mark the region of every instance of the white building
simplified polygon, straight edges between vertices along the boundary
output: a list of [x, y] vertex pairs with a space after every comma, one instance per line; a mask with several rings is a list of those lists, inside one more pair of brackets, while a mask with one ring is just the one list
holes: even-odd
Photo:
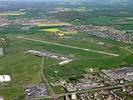
[[129, 72], [125, 75], [129, 76], [133, 76], [133, 72]]
[[64, 65], [69, 63], [73, 60], [69, 59], [67, 60], [65, 60], [59, 63], [59, 65]]
[[71, 99], [73, 100], [77, 100], [77, 97], [75, 93], [74, 92], [71, 96]]
[[3, 56], [4, 54], [4, 49], [2, 48], [0, 48], [0, 56]]
[[4, 100], [5, 99], [1, 96], [0, 95], [0, 100]]
[[0, 75], [0, 82], [7, 82], [11, 81], [11, 77], [8, 75]]

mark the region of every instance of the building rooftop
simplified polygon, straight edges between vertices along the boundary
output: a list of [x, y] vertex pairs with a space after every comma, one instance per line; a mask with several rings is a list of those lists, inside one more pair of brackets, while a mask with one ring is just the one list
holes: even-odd
[[0, 75], [0, 82], [7, 82], [11, 81], [11, 79], [10, 75]]

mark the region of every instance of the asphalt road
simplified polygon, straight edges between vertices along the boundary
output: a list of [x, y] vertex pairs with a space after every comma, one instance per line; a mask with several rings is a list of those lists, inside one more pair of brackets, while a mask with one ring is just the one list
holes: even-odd
[[95, 50], [84, 48], [82, 48], [74, 46], [67, 45], [56, 43], [45, 41], [36, 39], [30, 38], [19, 36], [17, 36], [17, 38], [31, 41], [38, 42], [46, 44], [59, 46], [62, 47], [74, 49], [79, 50], [90, 52], [99, 53], [99, 54], [103, 54], [111, 56], [118, 56], [120, 55], [112, 53], [101, 51]]
[[50, 85], [50, 84], [45, 75], [43, 72], [44, 68], [44, 57], [42, 57], [41, 64], [40, 68], [41, 66], [41, 75], [43, 79], [43, 82], [44, 80], [48, 88], [48, 90], [50, 94], [50, 95], [54, 96], [55, 94], [51, 86]]

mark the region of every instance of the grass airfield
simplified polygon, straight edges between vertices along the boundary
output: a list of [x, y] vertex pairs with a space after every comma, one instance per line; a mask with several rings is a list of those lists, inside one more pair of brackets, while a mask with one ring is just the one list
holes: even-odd
[[[6, 51], [5, 56], [0, 58], [0, 73], [3, 74], [7, 74], [11, 75], [12, 80], [8, 85], [0, 87], [0, 95], [4, 96], [6, 100], [10, 100], [10, 98], [16, 98], [20, 100], [23, 100], [23, 85], [26, 84], [36, 84], [40, 82], [41, 81], [40, 72], [40, 68], [41, 58], [28, 54], [24, 54], [24, 50], [28, 49], [28, 48], [40, 50], [44, 50], [69, 56], [73, 58], [74, 60], [69, 64], [62, 66], [57, 65], [59, 61], [52, 59], [46, 59], [45, 57], [44, 64], [44, 73], [47, 77], [47, 78], [50, 82], [54, 82], [58, 79], [68, 79], [71, 77], [76, 77], [81, 75], [86, 72], [86, 69], [91, 68], [95, 70], [104, 69], [102, 68], [107, 69], [119, 67], [122, 65], [132, 64], [133, 58], [133, 56], [131, 52], [130, 52], [123, 48], [129, 46], [131, 51], [132, 49], [133, 48], [131, 44], [126, 44], [109, 40], [106, 40], [92, 36], [88, 36], [88, 35], [84, 33], [80, 33], [74, 34], [69, 36], [71, 38], [67, 38], [68, 36], [64, 37], [58, 37], [52, 34], [49, 34], [46, 32], [42, 33], [38, 33], [29, 35], [8, 33], [10, 34], [5, 35], [8, 44], [6, 47]], [[90, 52], [85, 52], [81, 50], [72, 49], [55, 45], [51, 45], [43, 43], [25, 40], [17, 38], [17, 36], [21, 36], [39, 40], [66, 45], [74, 46], [79, 47], [96, 50], [109, 52], [112, 53], [118, 54], [121, 56], [116, 57], [98, 53]], [[58, 87], [53, 87], [58, 93], [63, 92], [60, 90], [58, 90]], [[54, 72], [58, 70], [58, 76], [56, 77]], [[104, 44], [102, 45], [96, 44], [99, 42], [103, 42]]]

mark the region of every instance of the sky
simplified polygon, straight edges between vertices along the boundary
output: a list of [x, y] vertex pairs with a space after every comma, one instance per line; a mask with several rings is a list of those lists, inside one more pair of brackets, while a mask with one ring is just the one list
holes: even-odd
[[104, 2], [102, 1], [111, 2], [122, 2], [133, 1], [133, 0], [0, 0], [1, 1], [89, 1], [87, 2], [91, 1], [95, 2], [93, 1]]
[[[1, 1], [69, 1], [67, 0], [0, 0]], [[70, 0], [73, 1], [104, 1], [102, 0]], [[115, 2], [116, 1], [116, 2], [121, 1], [129, 1], [131, 0], [103, 0], [106, 1], [111, 1]]]

